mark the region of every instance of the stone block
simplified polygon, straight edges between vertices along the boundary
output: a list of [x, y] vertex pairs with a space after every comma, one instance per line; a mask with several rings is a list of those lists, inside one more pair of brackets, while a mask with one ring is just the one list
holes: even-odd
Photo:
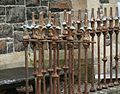
[[13, 42], [7, 42], [7, 53], [12, 53], [13, 51]]
[[4, 24], [0, 24], [0, 38], [2, 38], [13, 37], [13, 31], [12, 33], [13, 30], [12, 25]]
[[16, 6], [14, 7], [6, 7], [6, 22], [9, 23], [18, 23], [26, 21], [25, 20], [25, 7]]
[[35, 14], [35, 19], [38, 19], [39, 18], [39, 14], [42, 10], [44, 12], [44, 16], [48, 15], [47, 14], [47, 7], [30, 7], [32, 8], [27, 8], [27, 19], [30, 20], [32, 19], [32, 12], [36, 13]]
[[15, 24], [13, 25], [14, 29], [14, 31], [23, 31], [23, 29], [21, 27], [25, 24], [21, 23], [16, 24], [18, 23]]
[[41, 5], [44, 6], [48, 6], [48, 1], [46, 0], [42, 1], [41, 0]]
[[0, 23], [5, 23], [5, 16], [0, 16]]
[[39, 2], [39, 0], [26, 0], [26, 5], [27, 7], [31, 7], [40, 5]]
[[0, 15], [5, 15], [5, 7], [0, 7]]
[[14, 32], [14, 48], [16, 52], [23, 51], [24, 49], [23, 43], [21, 41], [23, 38], [23, 33], [18, 31], [19, 32]]
[[5, 40], [0, 40], [0, 54], [6, 54], [7, 53], [7, 49], [6, 42]]
[[15, 4], [18, 5], [24, 5], [24, 0], [15, 0]]
[[15, 5], [15, 0], [0, 0], [0, 5]]

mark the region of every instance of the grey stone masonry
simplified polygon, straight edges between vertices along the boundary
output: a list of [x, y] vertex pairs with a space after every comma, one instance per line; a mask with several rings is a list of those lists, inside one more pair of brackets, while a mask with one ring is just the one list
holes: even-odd
[[12, 7], [6, 7], [6, 22], [9, 23], [18, 23], [26, 21], [25, 20], [25, 7], [18, 6], [14, 6]]
[[39, 0], [0, 0], [0, 54], [5, 54], [15, 52], [13, 51], [18, 52], [23, 51], [24, 49], [22, 42], [21, 42], [23, 34], [23, 29], [22, 31], [21, 26], [26, 22], [24, 21], [28, 20], [28, 22], [32, 22], [31, 21], [32, 12], [35, 12], [35, 19], [38, 19], [39, 13], [41, 11], [43, 11], [46, 15], [47, 13], [47, 8], [48, 10], [47, 6], [41, 6]]

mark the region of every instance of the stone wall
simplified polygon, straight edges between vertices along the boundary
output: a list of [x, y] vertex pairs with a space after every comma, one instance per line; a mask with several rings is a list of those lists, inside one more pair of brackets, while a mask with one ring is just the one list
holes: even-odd
[[2, 54], [11, 53], [15, 51], [16, 52], [21, 51], [23, 50], [23, 46], [21, 42], [20, 41], [22, 38], [22, 30], [20, 29], [21, 25], [23, 25], [26, 20], [31, 20], [31, 14], [34, 10], [36, 17], [36, 19], [38, 19], [38, 15], [40, 11], [45, 11], [45, 12], [47, 11], [47, 7], [41, 6], [36, 2], [34, 1], [36, 0], [0, 0], [0, 54]]
[[[22, 40], [23, 30], [22, 31], [21, 27], [27, 19], [28, 22], [31, 21], [31, 15], [32, 17], [31, 13], [34, 12], [35, 12], [35, 18], [38, 19], [39, 12], [42, 11], [46, 12], [47, 14], [47, 8], [48, 10], [47, 6], [40, 6], [39, 2], [36, 1], [38, 0], [0, 0], [0, 57], [3, 57], [1, 58], [0, 59], [0, 65], [4, 65], [6, 62], [9, 63], [11, 63], [7, 57], [12, 58], [16, 55], [18, 55], [18, 57], [15, 59], [19, 59], [19, 57], [22, 59], [25, 59], [20, 57], [21, 54], [24, 49], [22, 42], [19, 42]], [[15, 63], [18, 62], [19, 64], [20, 60], [16, 61], [16, 60], [11, 61]], [[1, 59], [3, 58], [7, 58], [7, 62], [6, 59]], [[20, 52], [19, 53], [19, 54], [16, 53]], [[21, 60], [22, 63], [23, 60]]]

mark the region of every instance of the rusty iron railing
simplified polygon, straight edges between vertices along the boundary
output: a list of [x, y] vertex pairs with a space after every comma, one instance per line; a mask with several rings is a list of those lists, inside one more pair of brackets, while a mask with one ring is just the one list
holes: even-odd
[[[85, 20], [82, 20], [81, 15], [81, 10], [78, 11], [78, 20], [75, 22], [73, 22], [73, 18], [74, 14], [73, 10], [70, 12], [64, 11], [64, 21], [61, 28], [59, 25], [58, 19], [55, 12], [54, 15], [53, 13], [54, 17], [53, 19], [51, 12], [48, 13], [48, 22], [46, 26], [45, 24], [43, 14], [43, 12], [40, 12], [39, 17], [39, 24], [37, 25], [35, 24], [34, 11], [32, 14], [32, 26], [24, 25], [24, 29], [25, 28], [33, 34], [29, 35], [29, 33], [25, 33], [25, 36], [23, 36], [23, 42], [25, 49], [25, 63], [26, 77], [25, 75], [26, 81], [26, 94], [30, 94], [28, 89], [29, 85], [28, 74], [28, 45], [32, 45], [33, 53], [34, 71], [33, 75], [35, 78], [35, 94], [80, 94], [85, 93], [83, 94], [88, 94], [88, 92], [94, 92], [98, 90], [99, 91], [103, 89], [107, 89], [109, 87], [119, 86], [118, 72], [119, 50], [118, 44], [119, 38], [118, 40], [119, 30], [119, 25], [118, 8], [116, 8], [115, 18], [113, 15], [112, 9], [110, 6], [110, 14], [108, 18], [107, 14], [107, 10], [105, 7], [103, 17], [101, 17], [100, 13], [100, 9], [99, 7], [97, 13], [97, 17], [95, 20], [94, 14], [94, 10], [92, 7], [91, 17], [89, 21], [88, 18], [88, 13], [87, 9], [85, 10], [84, 19]], [[115, 34], [115, 58], [114, 56], [115, 62], [115, 82], [113, 79], [113, 46], [113, 34]], [[108, 34], [110, 37], [110, 61], [109, 63], [107, 58], [108, 54], [106, 48], [106, 38]], [[98, 79], [95, 79], [95, 72], [94, 68], [95, 66], [95, 49], [97, 49], [97, 69], [98, 67], [97, 73]], [[88, 65], [89, 67], [88, 60], [90, 58], [91, 58], [90, 65], [91, 70], [91, 74], [90, 83], [88, 81]], [[82, 76], [81, 71], [82, 73], [82, 62], [81, 60], [83, 56], [84, 58], [84, 81], [83, 83], [81, 78]], [[47, 49], [49, 61], [48, 59], [48, 67], [45, 61], [45, 52]], [[64, 62], [61, 62], [60, 57], [60, 53], [62, 49], [63, 52]], [[103, 77], [102, 79], [101, 76], [101, 63], [103, 63]], [[110, 67], [110, 72], [111, 73], [107, 74], [107, 68], [108, 64]], [[77, 55], [77, 68], [75, 68], [75, 63], [76, 65], [75, 59], [76, 53]], [[107, 75], [109, 75], [110, 79], [109, 83], [105, 80], [107, 79]], [[101, 41], [103, 41], [103, 51], [101, 49]], [[76, 83], [75, 77], [75, 73], [77, 71], [77, 81]], [[48, 81], [46, 81], [46, 75], [50, 75], [49, 76]], [[63, 88], [61, 91], [61, 85], [62, 81], [64, 84], [63, 83]], [[103, 52], [103, 58], [101, 60], [101, 52]], [[103, 40], [101, 40], [101, 35], [103, 35]], [[75, 86], [77, 82], [77, 88], [76, 90]], [[97, 41], [95, 40], [95, 36], [97, 37]], [[48, 85], [49, 86], [49, 90], [47, 90]], [[96, 44], [97, 48], [94, 48]], [[95, 84], [97, 81], [97, 87]], [[82, 86], [84, 83], [84, 89]], [[46, 48], [46, 45], [44, 44], [48, 44]], [[90, 54], [90, 57], [87, 56]], [[103, 78], [103, 83], [102, 84], [102, 80]], [[84, 50], [84, 54], [82, 53]], [[87, 85], [92, 84], [89, 86]], [[77, 48], [77, 53], [76, 51]], [[102, 60], [103, 62], [100, 61]]]

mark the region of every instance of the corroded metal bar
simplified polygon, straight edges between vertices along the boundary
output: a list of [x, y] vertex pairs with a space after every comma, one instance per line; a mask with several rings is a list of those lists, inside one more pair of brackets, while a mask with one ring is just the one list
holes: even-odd
[[[92, 74], [91, 81], [91, 85], [90, 92], [95, 92], [94, 81], [94, 44], [91, 44], [92, 46], [91, 50], [92, 49], [91, 55], [92, 57], [92, 62], [91, 67], [92, 73], [91, 76]], [[90, 32], [90, 34], [92, 38], [91, 40], [94, 41], [95, 33], [95, 23], [94, 12], [94, 8], [92, 8], [91, 19], [91, 24], [92, 32]]]
[[101, 84], [100, 80], [101, 80], [100, 76], [101, 74], [100, 69], [101, 71], [100, 60], [100, 40], [101, 30], [101, 26], [100, 13], [100, 9], [98, 7], [97, 18], [97, 32], [96, 30], [97, 37], [97, 41], [98, 45], [97, 43], [98, 47], [97, 50], [98, 48], [98, 79], [97, 90], [102, 90]]
[[[83, 43], [83, 46], [85, 50], [85, 58], [84, 56], [85, 62], [84, 60], [85, 66], [85, 81], [84, 94], [88, 94], [88, 60], [87, 62], [88, 58], [88, 54], [89, 42], [87, 43]], [[85, 41], [84, 39], [83, 41]]]
[[67, 94], [67, 72], [68, 68], [67, 61], [67, 42], [64, 42], [64, 61], [65, 63], [63, 67], [64, 71], [64, 94]]
[[56, 33], [54, 29], [53, 31], [53, 36], [52, 40], [53, 50], [54, 64], [53, 67], [53, 76], [52, 74], [53, 80], [53, 86], [54, 90], [53, 88], [53, 94], [57, 94], [57, 83], [59, 75], [57, 73], [57, 44], [58, 36], [57, 38]]
[[27, 94], [29, 94], [29, 90], [28, 89], [29, 85], [28, 74], [29, 74], [28, 71], [28, 46], [29, 42], [27, 41], [25, 42], [23, 42], [23, 43], [25, 50], [25, 77], [26, 81], [25, 79], [26, 83], [26, 87], [25, 85], [26, 93]]
[[60, 65], [60, 61], [59, 56], [60, 58], [59, 53], [59, 43], [57, 43], [57, 73], [59, 76], [57, 82], [57, 94], [60, 94], [60, 75], [59, 75], [61, 70]]
[[75, 44], [70, 42], [74, 40], [72, 36], [72, 33], [73, 29], [71, 28], [72, 24], [71, 19], [72, 21], [71, 17], [71, 13], [69, 13], [68, 16], [68, 27], [67, 25], [68, 30], [67, 28], [68, 34], [67, 40], [69, 43], [68, 42], [68, 47], [69, 53], [68, 51], [69, 55], [68, 53], [69, 57], [69, 79], [70, 83], [69, 81], [70, 88], [69, 89], [70, 91], [69, 92], [70, 94], [74, 94], [74, 58], [73, 53], [74, 55], [74, 45], [72, 44]]
[[[87, 9], [85, 10], [84, 21], [84, 31], [85, 29], [83, 36], [83, 46], [85, 50], [84, 62], [85, 64], [85, 77], [84, 84], [85, 82], [84, 90], [84, 94], [88, 94], [88, 60], [87, 62], [88, 58], [88, 50], [90, 43], [89, 44], [90, 39], [89, 41], [89, 37], [88, 33], [89, 35], [88, 31], [87, 26], [88, 28], [88, 16]], [[85, 42], [87, 43], [84, 43]]]
[[39, 49], [39, 56], [38, 69], [37, 76], [36, 74], [37, 79], [37, 83], [36, 94], [41, 94], [41, 80], [43, 76], [42, 73], [42, 46], [41, 48], [42, 45], [40, 41], [39, 43], [39, 47], [38, 45]]
[[53, 71], [54, 71], [52, 76], [53, 78], [53, 94], [57, 94], [57, 82], [58, 78], [57, 69], [57, 53], [56, 55], [57, 51], [56, 44], [56, 43], [52, 45], [54, 45], [53, 48], [53, 52], [54, 60]]
[[41, 55], [42, 53], [42, 59], [41, 57], [42, 61], [42, 65], [41, 63], [42, 66], [42, 70], [43, 78], [43, 94], [46, 94], [46, 81], [45, 76], [46, 72], [47, 72], [45, 68], [44, 55], [44, 42], [41, 42], [42, 46], [41, 44], [41, 51], [42, 49]]
[[67, 12], [68, 11], [64, 10], [64, 22], [67, 22]]
[[60, 54], [59, 56], [60, 52], [59, 54], [60, 50], [59, 48], [61, 47], [59, 47], [61, 42], [60, 43], [61, 37], [58, 35], [61, 34], [61, 28], [59, 27], [58, 18], [56, 17], [57, 13], [54, 18], [55, 20], [55, 27], [54, 31], [56, 32], [56, 37], [58, 37], [58, 42], [56, 43], [57, 53], [57, 63], [56, 61], [57, 65], [56, 67], [57, 67], [58, 80], [57, 78], [57, 94], [60, 94], [60, 73], [61, 69], [60, 64]]
[[68, 63], [69, 61], [68, 67], [69, 65], [69, 94], [72, 94], [72, 88], [73, 90], [72, 86], [72, 82], [71, 75], [72, 74], [71, 67], [72, 60], [70, 59], [72, 58], [71, 55], [72, 48], [71, 50], [71, 45], [72, 44], [68, 43], [68, 56], [69, 60]]
[[112, 55], [112, 48], [113, 50], [112, 45], [112, 41], [113, 29], [114, 29], [113, 26], [113, 20], [112, 7], [110, 7], [110, 12], [109, 25], [109, 30], [108, 30], [110, 37], [110, 81], [109, 86], [112, 87], [114, 86], [112, 78], [113, 73], [112, 72], [112, 65], [113, 67], [112, 62], [113, 64]]
[[48, 70], [50, 77], [50, 92], [48, 93], [53, 94], [53, 84], [51, 83], [53, 83], [52, 79], [53, 81], [52, 76], [53, 71], [52, 64], [52, 44], [53, 43], [49, 42], [49, 66]]
[[107, 60], [106, 53], [106, 37], [108, 29], [107, 26], [107, 17], [106, 19], [107, 15], [107, 11], [105, 7], [104, 9], [104, 13], [103, 24], [102, 31], [104, 39], [103, 40], [104, 45], [103, 46], [103, 60], [102, 58], [104, 65], [104, 82], [102, 87], [103, 89], [107, 89], [106, 78], [106, 64]]
[[119, 22], [118, 11], [118, 7], [116, 7], [116, 9], [115, 20], [114, 18], [115, 22], [114, 31], [116, 35], [116, 49], [115, 47], [116, 51], [115, 54], [116, 52], [116, 54], [114, 58], [115, 59], [116, 67], [116, 79], [114, 83], [116, 86], [119, 85], [118, 78], [118, 62], [119, 58], [118, 53], [118, 42], [119, 28]]
[[71, 82], [72, 88], [71, 86], [72, 89], [72, 94], [76, 93], [74, 91], [74, 43], [72, 43], [71, 54], [71, 77], [72, 81], [71, 79], [72, 83]]
[[[78, 94], [82, 94], [81, 87], [81, 44], [82, 43], [78, 42], [78, 92], [77, 90]], [[77, 37], [79, 41], [81, 41], [82, 35], [82, 33], [80, 29], [81, 25], [81, 18], [80, 20], [81, 15], [81, 11], [79, 9], [78, 14], [77, 27]]]
[[[53, 94], [53, 80], [52, 75], [53, 71], [53, 67], [52, 64], [53, 66], [52, 59], [53, 61], [52, 53], [53, 55], [52, 49], [53, 47], [51, 46], [53, 46], [51, 41], [48, 41], [49, 47], [49, 66], [48, 70], [50, 77], [50, 92], [48, 93]], [[51, 12], [49, 12], [48, 17], [49, 23], [48, 21], [47, 27], [48, 31], [47, 34], [48, 32], [47, 37], [48, 35], [48, 40], [51, 40], [52, 32], [50, 32], [51, 24]]]

